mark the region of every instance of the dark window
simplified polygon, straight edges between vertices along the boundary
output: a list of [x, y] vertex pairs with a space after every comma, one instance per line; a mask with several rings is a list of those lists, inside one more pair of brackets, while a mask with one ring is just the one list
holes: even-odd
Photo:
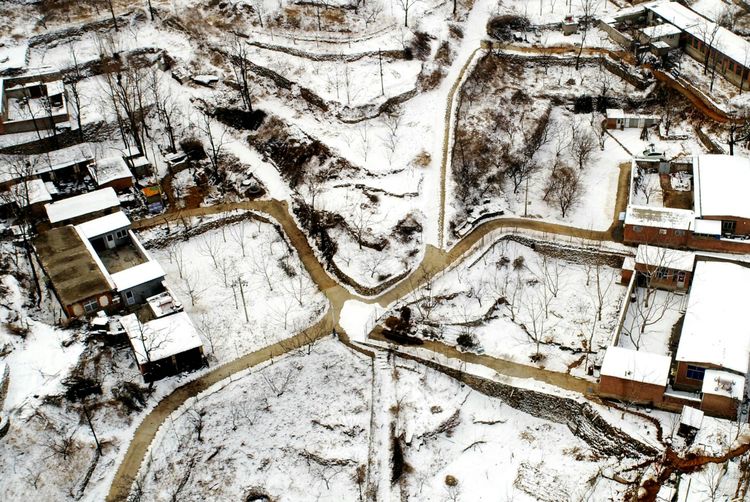
[[733, 234], [735, 233], [736, 225], [736, 221], [732, 220], [722, 220], [721, 226], [722, 230], [722, 234]]
[[84, 309], [86, 313], [91, 313], [95, 312], [98, 308], [98, 304], [96, 300], [90, 300], [85, 303], [84, 304]]
[[683, 271], [679, 271], [677, 275], [677, 281], [680, 282], [684, 282], [686, 277], [686, 273]]
[[675, 230], [675, 235], [678, 236], [684, 236], [685, 234], [685, 230]]
[[704, 381], [705, 372], [705, 368], [697, 366], [689, 365], [687, 367], [687, 378], [700, 381]]
[[634, 232], [639, 233], [642, 231], [642, 227], [640, 226], [634, 226], [633, 229]]

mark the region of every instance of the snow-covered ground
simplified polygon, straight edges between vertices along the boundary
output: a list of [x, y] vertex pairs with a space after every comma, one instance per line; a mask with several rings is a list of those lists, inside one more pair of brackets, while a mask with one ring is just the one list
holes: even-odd
[[357, 500], [363, 494], [368, 452], [370, 414], [371, 374], [369, 359], [328, 338], [288, 356], [231, 381], [224, 381], [184, 406], [165, 422], [153, 444], [141, 478], [144, 498], [151, 501], [172, 500], [177, 492], [180, 500], [245, 500], [253, 493], [281, 501], [313, 500], [328, 501]]
[[[152, 250], [154, 258], [161, 264], [167, 275], [167, 283], [178, 296], [204, 340], [204, 346], [218, 362], [226, 362], [249, 352], [287, 338], [311, 325], [324, 314], [327, 304], [325, 298], [312, 281], [296, 254], [271, 224], [249, 219], [224, 225], [220, 214], [209, 220], [219, 226], [186, 240], [174, 235], [166, 245]], [[150, 239], [165, 236], [165, 227], [159, 227], [142, 233], [147, 247]], [[170, 234], [183, 231], [181, 223], [170, 227]], [[199, 226], [202, 222], [194, 221], [191, 226]]]
[[[516, 242], [507, 240], [490, 241], [489, 245], [479, 247], [456, 267], [399, 302], [391, 312], [395, 314], [402, 304], [410, 306], [416, 336], [436, 338], [457, 346], [462, 336], [477, 343], [474, 349], [495, 357], [532, 365], [531, 356], [541, 360], [538, 364], [554, 371], [585, 375], [586, 369], [582, 363], [589, 348], [595, 353], [608, 345], [626, 288], [618, 283], [619, 271], [603, 263], [598, 266], [594, 260], [587, 262], [572, 262], [562, 258], [544, 255]], [[576, 251], [569, 251], [571, 257]]]

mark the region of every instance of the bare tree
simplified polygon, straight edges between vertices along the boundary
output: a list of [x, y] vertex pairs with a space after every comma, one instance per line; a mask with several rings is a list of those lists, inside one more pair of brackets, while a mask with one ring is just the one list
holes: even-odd
[[571, 208], [580, 202], [582, 195], [582, 186], [580, 176], [580, 172], [574, 168], [565, 166], [553, 172], [548, 183], [549, 190], [553, 199], [559, 207], [562, 218], [565, 218]]
[[156, 114], [163, 128], [167, 138], [170, 152], [176, 152], [176, 139], [177, 129], [181, 121], [181, 110], [177, 100], [177, 96], [173, 93], [164, 79], [164, 74], [153, 68], [149, 75], [150, 76], [148, 87], [153, 101]]
[[251, 95], [251, 88], [249, 75], [250, 73], [250, 67], [246, 43], [240, 36], [235, 33], [232, 37], [231, 42], [227, 50], [229, 57], [229, 62], [232, 68], [238, 86], [241, 99], [246, 110], [252, 112], [253, 110]]
[[235, 225], [229, 226], [229, 231], [230, 235], [236, 244], [240, 247], [241, 253], [243, 258], [246, 257], [246, 228], [245, 221], [241, 221]]
[[83, 78], [82, 72], [77, 60], [77, 56], [71, 41], [68, 47], [70, 56], [73, 64], [63, 75], [63, 81], [65, 85], [66, 94], [68, 102], [72, 103], [75, 111], [79, 137], [81, 141], [85, 141], [84, 133], [82, 125], [82, 112], [85, 105], [79, 90], [79, 83]]
[[219, 269], [218, 260], [219, 256], [222, 250], [222, 246], [220, 242], [218, 242], [212, 234], [204, 234], [199, 241], [198, 248], [200, 254], [211, 259], [215, 269]]
[[226, 129], [221, 127], [220, 133], [216, 131], [212, 124], [213, 120], [207, 106], [204, 105], [200, 112], [195, 124], [197, 128], [208, 142], [208, 150], [209, 158], [213, 171], [214, 175], [219, 176], [220, 160], [223, 150], [225, 144], [224, 140], [226, 133]]
[[401, 115], [399, 111], [392, 111], [394, 112], [382, 114], [382, 122], [386, 130], [385, 136], [380, 137], [387, 151], [386, 155], [391, 164], [398, 144], [398, 134], [401, 121]]
[[593, 137], [590, 131], [584, 128], [579, 124], [572, 124], [571, 140], [569, 146], [571, 156], [578, 165], [579, 171], [583, 171], [588, 164], [592, 159], [596, 145], [596, 141]]
[[580, 62], [589, 30], [590, 26], [594, 20], [593, 18], [599, 5], [599, 0], [580, 0], [581, 14], [581, 20], [582, 26], [580, 47], [577, 55], [575, 67], [577, 72], [580, 68]]
[[404, 14], [404, 27], [408, 27], [408, 17], [409, 11], [415, 4], [420, 2], [422, 0], [396, 0], [397, 3], [401, 8]]

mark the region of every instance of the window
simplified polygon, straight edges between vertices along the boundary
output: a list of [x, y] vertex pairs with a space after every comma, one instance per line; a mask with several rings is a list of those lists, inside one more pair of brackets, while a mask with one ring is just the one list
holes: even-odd
[[684, 236], [685, 234], [685, 230], [675, 230], [675, 232], [674, 232], [676, 236]]
[[722, 234], [733, 234], [735, 233], [736, 225], [736, 221], [730, 220], [722, 220], [721, 226]]
[[127, 234], [127, 230], [123, 230], [125, 229], [121, 230], [118, 230], [116, 233], [116, 237], [119, 239], [124, 238]]
[[694, 380], [703, 381], [705, 374], [705, 368], [697, 366], [689, 365], [687, 367], [687, 378]]
[[665, 279], [669, 277], [670, 275], [669, 270], [665, 268], [661, 267], [656, 270], [656, 276], [661, 279]]
[[125, 294], [126, 299], [126, 303], [129, 305], [133, 305], [135, 302], [134, 296], [132, 291], [127, 291]]
[[106, 239], [108, 242], [112, 242], [113, 241], [113, 237], [112, 234], [108, 234], [106, 237]]
[[98, 308], [98, 304], [96, 300], [90, 300], [84, 303], [84, 309], [86, 313], [91, 313], [95, 312]]
[[677, 281], [681, 283], [684, 283], [686, 278], [686, 273], [683, 271], [679, 271], [677, 275]]
[[659, 235], [667, 235], [667, 230], [665, 229], [659, 229]]
[[633, 226], [633, 231], [637, 233], [643, 232], [642, 231], [642, 226]]

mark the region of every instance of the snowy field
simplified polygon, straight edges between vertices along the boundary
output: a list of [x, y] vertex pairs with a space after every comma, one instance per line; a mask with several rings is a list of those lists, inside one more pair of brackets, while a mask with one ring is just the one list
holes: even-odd
[[541, 254], [513, 241], [500, 240], [486, 247], [478, 249], [460, 264], [425, 287], [415, 291], [390, 311], [396, 315], [401, 305], [409, 305], [417, 336], [440, 339], [451, 345], [460, 345], [459, 340], [463, 335], [465, 347], [476, 344], [472, 349], [492, 356], [532, 365], [532, 359], [545, 368], [584, 376], [586, 369], [583, 363], [589, 346], [594, 353], [608, 345], [626, 289], [618, 283], [619, 270], [594, 262], [574, 262]]
[[370, 360], [329, 338], [294, 353], [270, 365], [255, 370], [230, 382], [224, 381], [218, 389], [205, 393], [175, 413], [161, 429], [151, 449], [150, 460], [142, 472], [141, 482], [145, 499], [154, 501], [171, 500], [178, 494], [180, 500], [246, 500], [252, 493], [279, 501], [317, 500], [326, 501], [358, 500], [363, 492], [364, 473], [367, 462], [370, 414], [371, 378]]
[[[158, 260], [167, 274], [167, 283], [175, 292], [204, 339], [204, 345], [215, 361], [224, 362], [284, 339], [310, 326], [324, 314], [327, 304], [325, 298], [312, 281], [296, 255], [271, 224], [249, 219], [226, 225], [216, 215], [211, 221], [218, 227], [185, 240], [173, 237], [165, 246], [152, 249], [154, 259]], [[147, 246], [151, 239], [165, 236], [165, 227], [141, 233]], [[178, 225], [170, 227], [172, 233], [184, 230]], [[196, 220], [190, 226], [200, 226]]]

